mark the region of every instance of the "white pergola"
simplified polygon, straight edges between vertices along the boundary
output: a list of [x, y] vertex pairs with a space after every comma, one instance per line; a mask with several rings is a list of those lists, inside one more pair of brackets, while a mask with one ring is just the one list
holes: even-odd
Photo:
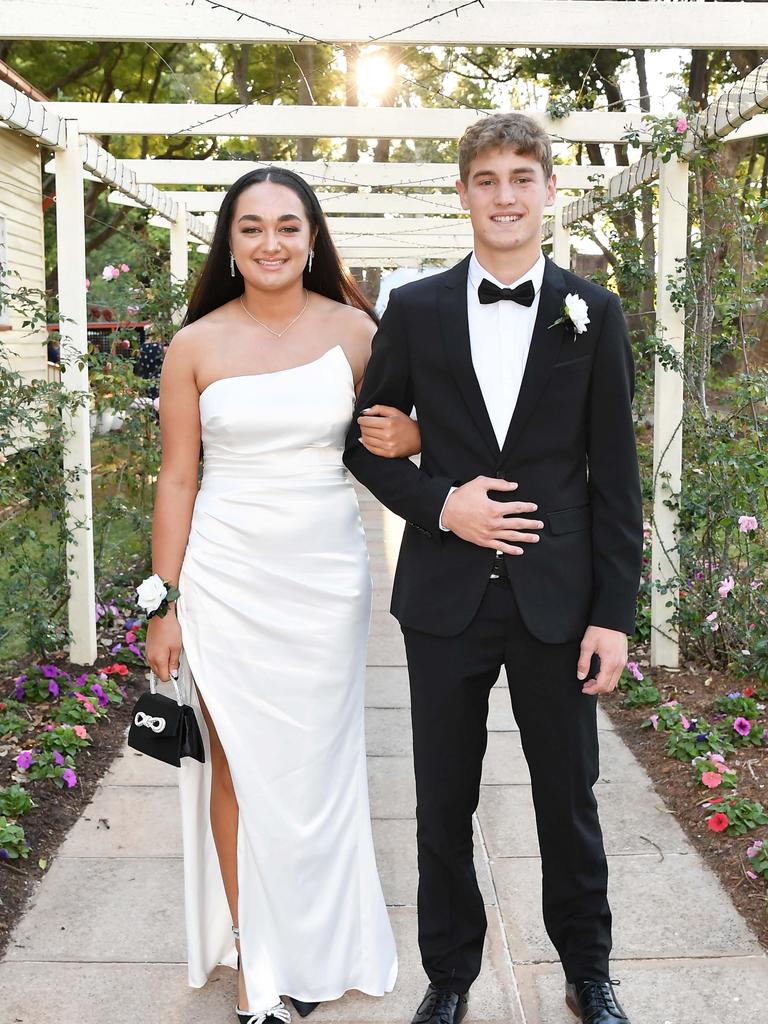
[[[3, 37], [10, 39], [167, 40], [254, 43], [396, 43], [409, 45], [748, 48], [768, 36], [768, 5], [668, 0], [640, 3], [611, 0], [464, 0], [385, 0], [362, 4], [355, 0], [286, 0], [277, 25], [263, 17], [263, 7], [252, 0], [221, 4], [205, 0], [125, 0], [117, 7], [93, 0], [62, 6], [55, 0], [3, 0]], [[471, 109], [319, 107], [244, 105], [35, 103], [0, 82], [0, 120], [55, 151], [58, 245], [68, 253], [59, 263], [60, 308], [73, 352], [86, 352], [85, 265], [82, 182], [90, 174], [112, 186], [111, 201], [140, 206], [170, 229], [171, 273], [175, 280], [187, 280], [187, 242], [207, 244], [223, 192], [202, 190], [204, 186], [225, 187], [259, 163], [247, 161], [115, 160], [90, 138], [91, 134], [436, 139], [455, 138], [484, 111]], [[455, 260], [471, 246], [471, 228], [451, 188], [458, 172], [454, 164], [317, 162], [284, 164], [303, 174], [319, 193], [334, 237], [346, 261], [354, 266], [419, 265], [425, 260]], [[682, 156], [663, 163], [649, 155], [627, 168], [557, 166], [559, 187], [583, 195], [559, 199], [544, 235], [552, 238], [554, 261], [570, 266], [570, 228], [641, 185], [659, 180], [656, 331], [683, 361], [684, 315], [672, 307], [667, 287], [687, 249], [688, 160], [703, 139], [767, 136], [768, 130], [768, 65], [763, 65], [724, 93], [690, 124]], [[683, 377], [657, 360], [655, 364], [652, 665], [678, 665], [678, 638], [671, 622], [673, 591], [668, 589], [679, 571], [676, 515], [665, 502], [681, 485]], [[70, 492], [69, 513], [75, 536], [68, 555], [73, 576], [69, 609], [72, 661], [92, 663], [96, 655], [88, 409], [82, 408], [74, 418], [66, 465], [82, 469]], [[560, 142], [620, 142], [628, 129], [643, 131], [640, 114], [589, 111], [554, 120], [537, 111], [528, 111]], [[69, 390], [88, 391], [87, 370], [70, 361], [61, 379]]]

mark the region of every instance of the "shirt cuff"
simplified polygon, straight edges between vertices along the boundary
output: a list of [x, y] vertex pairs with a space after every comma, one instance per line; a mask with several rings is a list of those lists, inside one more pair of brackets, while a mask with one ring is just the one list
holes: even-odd
[[439, 519], [439, 527], [441, 531], [446, 532], [451, 532], [449, 528], [445, 527], [442, 520], [443, 514], [445, 510], [446, 505], [450, 497], [457, 488], [454, 486], [452, 486], [449, 491], [442, 508]]

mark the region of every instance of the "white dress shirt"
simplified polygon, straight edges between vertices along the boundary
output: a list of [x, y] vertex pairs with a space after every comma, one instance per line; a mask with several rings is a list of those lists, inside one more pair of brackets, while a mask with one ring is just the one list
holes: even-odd
[[[538, 308], [545, 265], [543, 252], [529, 272], [510, 284], [502, 283], [482, 267], [473, 251], [470, 258], [467, 282], [467, 309], [472, 363], [498, 444], [502, 448], [518, 398], [529, 351]], [[478, 288], [484, 278], [501, 288], [514, 288], [529, 279], [534, 285], [535, 295], [532, 305], [527, 307], [509, 299], [482, 305], [478, 297]], [[446, 530], [442, 523], [442, 512], [439, 527]]]

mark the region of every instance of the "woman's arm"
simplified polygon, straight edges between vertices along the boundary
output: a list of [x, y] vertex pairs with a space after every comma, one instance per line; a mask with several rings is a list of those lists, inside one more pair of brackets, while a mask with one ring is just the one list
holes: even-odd
[[[153, 572], [172, 584], [177, 584], [187, 543], [197, 489], [200, 439], [199, 395], [194, 373], [192, 338], [181, 330], [168, 349], [161, 376], [160, 391], [162, 460], [157, 484], [152, 536], [152, 556]], [[175, 606], [171, 605], [165, 617], [152, 616], [148, 625], [146, 654], [151, 668], [162, 681], [178, 670], [181, 647], [181, 632], [175, 613]]]
[[375, 405], [369, 409], [365, 409], [357, 421], [361, 429], [361, 444], [372, 454], [388, 458], [407, 458], [421, 452], [421, 438], [418, 423], [399, 409], [384, 405]]

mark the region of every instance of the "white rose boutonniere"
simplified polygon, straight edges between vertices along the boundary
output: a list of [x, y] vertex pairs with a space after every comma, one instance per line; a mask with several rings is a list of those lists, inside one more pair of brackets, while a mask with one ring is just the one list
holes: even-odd
[[159, 575], [154, 574], [142, 582], [136, 589], [137, 597], [137, 604], [146, 614], [148, 619], [154, 615], [164, 617], [168, 610], [169, 602], [175, 601], [179, 596], [179, 590], [168, 582], [161, 579]]
[[585, 332], [590, 321], [588, 315], [589, 309], [587, 303], [576, 293], [570, 293], [565, 296], [563, 311], [563, 315], [553, 323], [550, 327], [565, 323], [570, 323], [574, 328], [574, 341], [577, 335]]

